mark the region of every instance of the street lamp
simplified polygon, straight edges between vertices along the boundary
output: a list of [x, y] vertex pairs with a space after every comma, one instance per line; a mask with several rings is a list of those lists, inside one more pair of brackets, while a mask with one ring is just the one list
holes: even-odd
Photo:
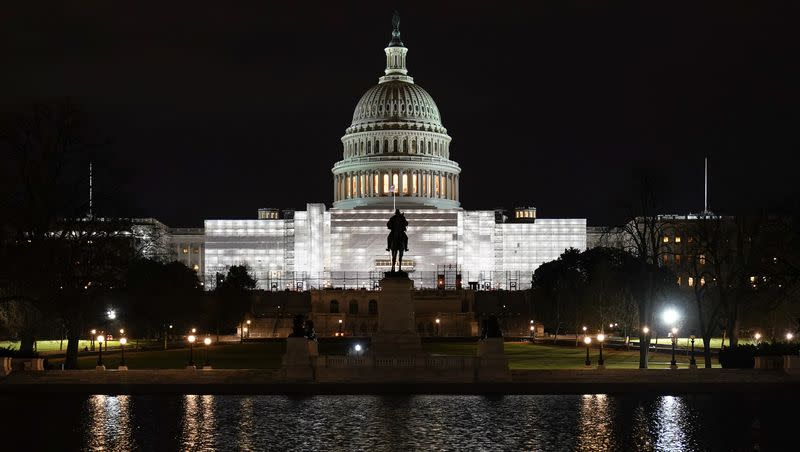
[[96, 367], [96, 370], [105, 370], [105, 366], [103, 365], [102, 358], [102, 345], [106, 338], [102, 335], [98, 335], [96, 339], [98, 343], [99, 352], [98, 359]]
[[90, 329], [90, 343], [91, 351], [94, 351], [95, 347], [95, 337], [97, 333], [96, 329], [92, 329], [91, 331]]
[[794, 335], [790, 332], [789, 331], [786, 335], [786, 337], [787, 341], [791, 341], [793, 339]]
[[665, 324], [670, 325], [675, 325], [680, 317], [679, 313], [673, 308], [667, 308], [662, 314], [662, 318]]
[[761, 334], [757, 332], [754, 336], [756, 343], [757, 346], [761, 336]]
[[120, 335], [124, 335], [125, 331], [124, 328], [121, 328], [119, 331]]
[[206, 347], [205, 348], [206, 353], [205, 354], [205, 362], [203, 366], [204, 370], [212, 368], [210, 364], [209, 355], [209, 351], [210, 345], [212, 341], [210, 337], [205, 337], [207, 338], [204, 338], [203, 342]]
[[589, 350], [592, 340], [590, 336], [585, 336], [584, 338], [584, 342], [586, 345], [586, 353], [585, 364], [586, 368], [591, 366], [591, 362], [589, 354]]
[[696, 337], [693, 333], [691, 336], [690, 334], [691, 348], [690, 369], [696, 369], [697, 367], [694, 350], [694, 344]]
[[440, 319], [438, 318], [435, 319], [436, 329], [436, 336], [440, 336], [439, 335]]
[[673, 327], [671, 331], [672, 335], [671, 340], [672, 338], [672, 357], [670, 365], [671, 370], [672, 369], [676, 369], [678, 368], [675, 357], [675, 351], [677, 340], [677, 328]]
[[116, 319], [116, 313], [114, 309], [109, 309], [106, 314], [107, 314], [107, 318], [110, 320], [112, 320]]
[[605, 337], [606, 336], [602, 333], [601, 333], [597, 335], [597, 339], [600, 345], [600, 351], [598, 363], [598, 369], [604, 369], [603, 348], [603, 344]]
[[192, 370], [196, 369], [196, 368], [193, 361], [193, 345], [196, 340], [196, 336], [194, 335], [189, 335], [187, 339], [190, 345], [190, 351], [189, 362], [186, 368]]
[[534, 325], [532, 325], [529, 327], [530, 331], [530, 337], [533, 338], [534, 336], [535, 329]]
[[127, 343], [127, 338], [123, 337], [121, 337], [119, 341], [120, 342], [121, 350], [121, 362], [118, 368], [118, 370], [122, 371], [126, 371], [129, 369], [128, 368], [125, 363], [125, 356], [124, 354], [125, 346]]

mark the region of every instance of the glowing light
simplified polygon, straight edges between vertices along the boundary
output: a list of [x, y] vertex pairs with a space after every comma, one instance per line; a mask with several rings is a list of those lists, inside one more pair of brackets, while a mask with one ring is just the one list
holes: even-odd
[[587, 331], [587, 327], [585, 326], [583, 326], [582, 329], [583, 332], [586, 332]]
[[360, 344], [356, 344], [354, 347], [354, 348], [356, 352], [360, 352], [362, 350], [362, 346]]
[[96, 335], [96, 329], [91, 329], [93, 330], [90, 330], [91, 335], [94, 335], [92, 336]]
[[662, 314], [662, 318], [664, 322], [669, 325], [673, 325], [679, 320], [680, 316], [678, 312], [673, 308], [667, 308]]
[[435, 322], [437, 325], [440, 324], [440, 320], [441, 319], [437, 318], [436, 317]]
[[126, 345], [127, 343], [127, 339], [125, 337], [121, 337], [119, 341], [122, 346]]
[[759, 333], [755, 333], [754, 337], [756, 341], [760, 340], [761, 336], [761, 334]]
[[189, 341], [187, 342], [194, 343], [196, 340], [196, 336], [192, 335], [189, 335], [187, 339]]
[[124, 334], [125, 332], [124, 328], [119, 330], [120, 334]]
[[649, 327], [645, 326], [644, 326], [642, 330], [644, 334], [648, 334], [650, 331]]
[[192, 334], [196, 333], [196, 328], [192, 328], [191, 331], [191, 333], [194, 333]]
[[597, 335], [597, 339], [599, 342], [603, 342], [605, 338], [605, 335], [602, 333], [601, 333]]
[[790, 332], [786, 334], [786, 338], [789, 342], [790, 341], [793, 339], [794, 335]]
[[591, 337], [587, 336], [584, 339], [585, 344], [590, 345], [592, 341]]
[[101, 335], [98, 335], [97, 338], [97, 342], [101, 344], [105, 341], [105, 336]]
[[211, 340], [209, 337], [206, 337], [203, 342], [206, 346], [210, 345], [212, 341]]
[[107, 315], [108, 319], [112, 320], [116, 319], [116, 312], [112, 309], [107, 311]]

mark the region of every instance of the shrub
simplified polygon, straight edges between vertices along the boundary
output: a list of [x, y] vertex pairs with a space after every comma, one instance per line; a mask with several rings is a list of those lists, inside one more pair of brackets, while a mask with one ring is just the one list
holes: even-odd
[[37, 352], [29, 353], [25, 354], [21, 353], [18, 349], [12, 347], [11, 345], [7, 347], [0, 347], [0, 357], [23, 358], [39, 358], [40, 354]]
[[719, 361], [722, 367], [722, 368], [739, 369], [750, 369], [754, 368], [755, 364], [754, 356], [757, 348], [752, 345], [740, 345], [742, 346], [730, 347], [720, 350], [719, 355]]
[[783, 342], [772, 342], [774, 343], [763, 342], [758, 345], [756, 350], [754, 356], [772, 356], [797, 355], [800, 351], [800, 344]]

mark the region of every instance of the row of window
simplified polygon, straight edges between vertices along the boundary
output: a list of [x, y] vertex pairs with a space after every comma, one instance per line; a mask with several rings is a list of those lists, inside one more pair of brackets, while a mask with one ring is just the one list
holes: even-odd
[[[377, 315], [378, 309], [377, 300], [369, 300], [368, 305], [368, 314], [373, 315]], [[349, 304], [349, 314], [353, 315], [357, 315], [359, 312], [359, 306], [357, 300], [352, 300]], [[330, 313], [339, 313], [339, 302], [336, 300], [330, 300]]]
[[[682, 261], [682, 255], [678, 254], [662, 254], [662, 261], [664, 264], [668, 264], [672, 262], [676, 265], [680, 265]], [[705, 256], [701, 254], [702, 255], [698, 255], [698, 261], [699, 265], [706, 265], [706, 260]]]
[[[682, 243], [682, 237], [677, 235], [672, 237], [665, 234], [662, 238], [662, 243]], [[694, 241], [694, 237], [692, 236], [688, 236], [687, 238], [687, 242], [689, 243], [693, 243]]]
[[367, 155], [392, 152], [397, 153], [402, 151], [404, 153], [436, 155], [444, 155], [446, 148], [446, 141], [423, 140], [409, 139], [405, 138], [401, 142], [396, 138], [391, 141], [391, 148], [388, 138], [382, 141], [378, 139], [372, 140], [364, 140], [349, 142], [346, 149], [345, 158], [360, 155]]

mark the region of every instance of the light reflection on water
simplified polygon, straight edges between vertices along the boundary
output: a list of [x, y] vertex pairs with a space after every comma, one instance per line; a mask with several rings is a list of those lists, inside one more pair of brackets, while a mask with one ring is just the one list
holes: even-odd
[[[0, 396], [0, 406], [18, 406], [18, 416], [0, 419], [0, 433], [33, 434], [32, 450], [284, 450], [539, 450], [636, 451], [752, 450], [757, 441], [767, 451], [765, 439], [778, 440], [787, 433], [781, 408], [796, 403], [787, 400], [705, 396], [685, 397], [665, 396], [644, 398], [600, 395], [482, 396], [313, 396], [309, 397], [184, 395], [180, 396], [66, 396], [39, 400], [33, 409], [13, 396]], [[48, 435], [34, 436], [35, 418], [43, 409], [45, 413], [64, 412], [64, 417], [48, 426]], [[766, 426], [774, 430], [768, 435], [759, 430]]]

